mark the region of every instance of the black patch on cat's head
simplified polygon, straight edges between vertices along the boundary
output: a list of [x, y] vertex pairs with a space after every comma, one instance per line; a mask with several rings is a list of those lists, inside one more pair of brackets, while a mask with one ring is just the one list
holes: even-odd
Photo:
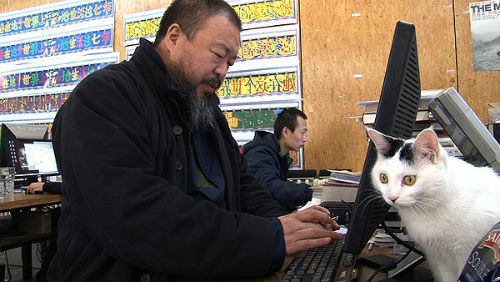
[[393, 137], [386, 137], [386, 138], [390, 144], [391, 149], [385, 154], [383, 155], [388, 158], [393, 157], [394, 157], [397, 151], [403, 146], [405, 141], [401, 139], [391, 138]]
[[399, 159], [403, 162], [410, 163], [408, 164], [413, 164], [414, 162], [414, 156], [413, 147], [411, 143], [406, 143], [402, 148], [400, 152]]

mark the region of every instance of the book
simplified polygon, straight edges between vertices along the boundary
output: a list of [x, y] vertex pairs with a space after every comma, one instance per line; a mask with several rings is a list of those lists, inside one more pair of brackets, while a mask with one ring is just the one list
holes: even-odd
[[[417, 114], [416, 121], [417, 122], [436, 122], [436, 120], [430, 111], [426, 110], [419, 110]], [[373, 125], [375, 122], [376, 112], [365, 112], [362, 116], [362, 121], [364, 125]]]
[[361, 176], [361, 173], [357, 172], [353, 172], [341, 170], [327, 170], [330, 172], [330, 176], [328, 179], [325, 184], [327, 185], [346, 186], [350, 186], [357, 187], [359, 184]]
[[[437, 94], [443, 91], [443, 89], [439, 89], [441, 90], [423, 90], [421, 94], [421, 97], [419, 105], [419, 110], [428, 110], [428, 107], [432, 99], [436, 97]], [[378, 108], [378, 100], [374, 100], [372, 101], [368, 101], [358, 102], [357, 105], [361, 107], [366, 111], [364, 112], [376, 112]]]

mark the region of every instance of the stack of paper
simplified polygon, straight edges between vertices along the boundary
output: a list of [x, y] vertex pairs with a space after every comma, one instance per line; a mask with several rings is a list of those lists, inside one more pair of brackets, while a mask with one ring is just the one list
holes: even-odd
[[373, 246], [384, 247], [393, 247], [396, 241], [388, 234], [386, 233], [382, 230], [377, 230], [368, 243]]

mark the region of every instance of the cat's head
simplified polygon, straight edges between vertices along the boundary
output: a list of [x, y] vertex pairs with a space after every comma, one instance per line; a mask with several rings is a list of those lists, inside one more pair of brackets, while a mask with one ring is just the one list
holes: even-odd
[[387, 203], [396, 207], [399, 209], [421, 205], [432, 205], [441, 198], [442, 193], [447, 193], [443, 188], [445, 185], [446, 151], [440, 146], [438, 138], [434, 131], [430, 128], [421, 132], [415, 139], [405, 140], [388, 136], [372, 129], [367, 129], [367, 133], [377, 149], [378, 157], [373, 169], [371, 175], [374, 186], [381, 194]]

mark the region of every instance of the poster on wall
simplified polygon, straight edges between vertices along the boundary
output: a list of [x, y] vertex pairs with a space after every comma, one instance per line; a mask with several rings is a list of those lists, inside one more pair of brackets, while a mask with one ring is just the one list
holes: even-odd
[[119, 53], [113, 51], [114, 33], [114, 0], [68, 0], [23, 9], [0, 14], [0, 123], [7, 122], [37, 123], [50, 124], [59, 108], [69, 96], [74, 86], [89, 74], [110, 64], [116, 64], [119, 60]]
[[500, 70], [500, 0], [496, 0], [492, 1], [474, 2], [469, 4], [470, 17], [471, 23], [472, 44], [473, 52], [473, 67], [474, 71], [487, 71]]
[[290, 24], [297, 24], [298, 20], [297, 13], [296, 0], [262, 0], [258, 1], [240, 0], [226, 0], [235, 10], [239, 16], [242, 22], [242, 26], [244, 30], [265, 27]]
[[161, 18], [165, 10], [163, 7], [162, 9], [158, 9], [140, 12], [132, 14], [128, 14], [124, 16], [124, 45], [137, 47], [140, 38], [145, 38], [151, 41], [154, 41], [155, 37], [161, 21]]

